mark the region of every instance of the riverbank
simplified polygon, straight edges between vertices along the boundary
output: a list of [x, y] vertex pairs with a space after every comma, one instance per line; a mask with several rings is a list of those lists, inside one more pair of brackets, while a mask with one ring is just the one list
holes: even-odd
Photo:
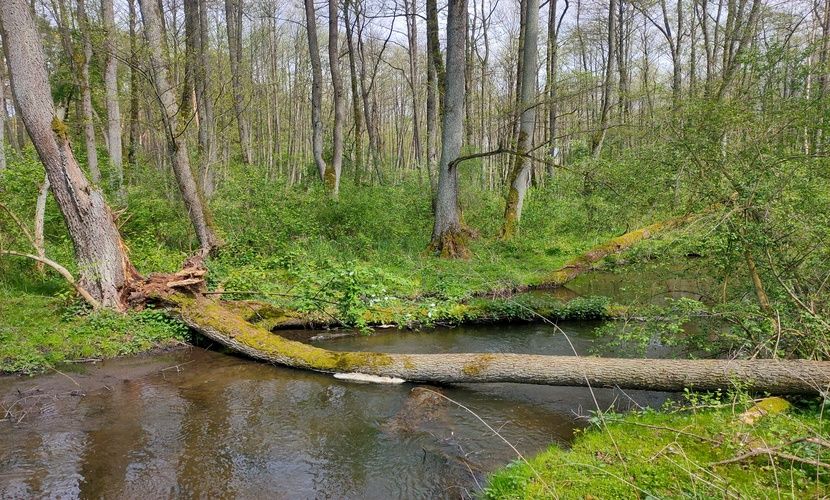
[[789, 405], [776, 397], [756, 404], [740, 393], [731, 396], [688, 394], [686, 406], [658, 411], [648, 410], [626, 414], [594, 414], [591, 426], [579, 434], [569, 449], [554, 445], [548, 450], [527, 460], [517, 460], [491, 476], [483, 496], [489, 499], [570, 498], [658, 498], [684, 496], [699, 498], [823, 498], [830, 492], [830, 443], [827, 438], [830, 426], [823, 414], [823, 405], [818, 400], [796, 401], [797, 406], [784, 409]]

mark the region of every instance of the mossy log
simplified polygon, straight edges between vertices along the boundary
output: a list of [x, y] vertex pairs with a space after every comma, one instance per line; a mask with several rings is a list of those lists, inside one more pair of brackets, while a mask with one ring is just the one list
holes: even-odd
[[536, 284], [531, 287], [536, 289], [561, 287], [583, 273], [590, 270], [595, 263], [610, 255], [624, 251], [636, 244], [657, 234], [679, 226], [689, 220], [689, 215], [659, 222], [631, 231], [592, 248], [587, 252], [573, 259], [557, 270], [545, 276]]
[[247, 321], [219, 303], [200, 296], [192, 297], [174, 293], [165, 299], [175, 313], [189, 326], [203, 335], [233, 350], [256, 359], [291, 367], [331, 373], [360, 373], [388, 377], [396, 377], [415, 382], [450, 383], [472, 383], [509, 382], [548, 385], [608, 387], [673, 391], [691, 388], [698, 390], [712, 390], [730, 387], [737, 382], [754, 391], [765, 391], [778, 394], [793, 393], [814, 393], [824, 389], [830, 384], [830, 362], [798, 360], [677, 360], [629, 359], [489, 353], [443, 354], [396, 354], [365, 352], [337, 352], [285, 339]]

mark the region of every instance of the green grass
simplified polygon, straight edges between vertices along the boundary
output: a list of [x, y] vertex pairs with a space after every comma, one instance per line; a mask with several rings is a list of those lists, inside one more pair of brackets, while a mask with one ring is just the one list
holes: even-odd
[[697, 410], [647, 411], [622, 415], [605, 415], [604, 423], [595, 417], [593, 425], [578, 435], [570, 450], [554, 446], [526, 462], [516, 461], [492, 475], [483, 496], [490, 499], [573, 498], [771, 498], [812, 498], [823, 497], [830, 493], [830, 473], [827, 469], [765, 454], [725, 465], [711, 465], [765, 447], [809, 460], [830, 461], [830, 449], [809, 443], [786, 444], [803, 437], [827, 436], [830, 428], [815, 405], [783, 413], [766, 415], [754, 424], [744, 423], [739, 415], [747, 406], [740, 402], [736, 405], [705, 405]]
[[0, 288], [0, 373], [36, 373], [72, 360], [92, 358], [105, 358], [142, 352], [155, 347], [179, 343], [187, 339], [188, 332], [184, 326], [168, 318], [162, 311], [150, 309], [125, 315], [106, 311], [91, 314], [76, 302], [68, 303], [63, 299], [33, 294], [12, 293]]

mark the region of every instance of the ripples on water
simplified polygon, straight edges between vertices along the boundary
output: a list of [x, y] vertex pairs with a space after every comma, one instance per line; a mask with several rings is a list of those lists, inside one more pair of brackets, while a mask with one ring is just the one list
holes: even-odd
[[[282, 368], [195, 348], [169, 355], [108, 361], [71, 376], [81, 385], [82, 397], [76, 384], [59, 374], [28, 379], [0, 378], [0, 396], [7, 406], [23, 397], [28, 397], [13, 408], [14, 418], [0, 423], [0, 498], [62, 497], [151, 498], [187, 497], [286, 498], [438, 498], [471, 496], [486, 477], [486, 473], [516, 458], [515, 454], [474, 417], [452, 404], [428, 402], [423, 406], [411, 405], [413, 383], [396, 386], [357, 384], [337, 380], [330, 376]], [[595, 406], [588, 389], [502, 384], [443, 387], [440, 391], [473, 410], [525, 454], [534, 454], [553, 442], [567, 445], [580, 421]], [[572, 354], [566, 340], [551, 327], [535, 325], [445, 329], [429, 333], [399, 333], [340, 339], [324, 344], [330, 349], [399, 352], [510, 352], [548, 354]], [[634, 403], [659, 406], [667, 395], [655, 392], [595, 390], [600, 407], [625, 409]], [[566, 326], [578, 350], [584, 352], [591, 343], [588, 326]]]

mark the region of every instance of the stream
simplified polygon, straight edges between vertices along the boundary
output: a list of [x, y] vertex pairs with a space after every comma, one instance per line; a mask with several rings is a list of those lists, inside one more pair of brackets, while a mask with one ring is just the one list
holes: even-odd
[[[639, 405], [657, 407], [671, 395], [667, 393], [539, 386], [511, 384], [475, 384], [425, 389], [415, 384], [375, 385], [342, 381], [326, 375], [278, 367], [196, 347], [83, 365], [36, 377], [0, 377], [0, 498], [60, 497], [153, 498], [190, 497], [229, 498], [460, 498], [474, 496], [486, 480], [487, 473], [517, 458], [516, 453], [470, 412], [430, 391], [434, 390], [467, 407], [525, 455], [533, 455], [555, 442], [566, 447], [592, 410], [614, 408], [623, 411]], [[572, 355], [572, 346], [582, 355], [596, 342], [591, 334], [594, 324], [569, 323], [561, 325], [569, 340], [553, 326], [534, 324], [464, 327], [416, 332], [389, 331], [315, 342], [332, 350], [365, 350], [405, 353], [462, 352], [505, 352]], [[294, 332], [295, 337], [311, 338], [309, 333]]]

